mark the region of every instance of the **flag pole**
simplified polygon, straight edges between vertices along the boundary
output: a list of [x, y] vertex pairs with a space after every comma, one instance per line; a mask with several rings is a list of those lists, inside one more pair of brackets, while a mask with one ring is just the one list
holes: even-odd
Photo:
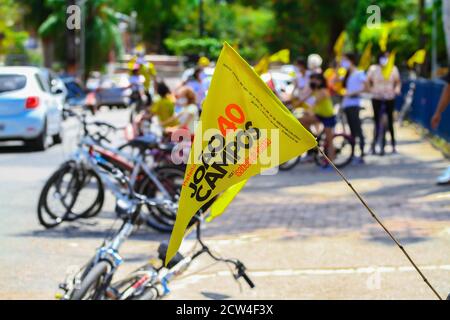
[[316, 148], [320, 153], [328, 162], [338, 174], [347, 184], [363, 205], [368, 211], [371, 215], [376, 221], [384, 230], [400, 249], [404, 254], [416, 270], [419, 273], [423, 280], [438, 298], [439, 300], [443, 300], [442, 298], [428, 280], [406, 251], [402, 244], [394, 237], [392, 233], [388, 230], [375, 213], [368, 205], [366, 202], [349, 181], [344, 175], [318, 146]]

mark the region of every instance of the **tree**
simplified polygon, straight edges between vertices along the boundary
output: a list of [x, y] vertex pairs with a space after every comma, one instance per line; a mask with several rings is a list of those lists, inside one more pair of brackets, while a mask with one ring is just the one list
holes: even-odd
[[20, 19], [19, 6], [12, 0], [3, 0], [0, 4], [0, 58], [5, 55], [10, 54], [25, 54], [24, 43], [28, 36], [27, 33], [16, 29], [16, 25], [19, 23]]
[[164, 51], [164, 39], [169, 36], [170, 31], [179, 24], [179, 16], [178, 12], [181, 4], [181, 13], [188, 13], [193, 8], [196, 1], [188, 0], [118, 0], [116, 4], [117, 9], [129, 15], [133, 11], [137, 12], [138, 28], [144, 40], [148, 45], [151, 51]]
[[272, 6], [275, 16], [275, 27], [272, 34], [270, 44], [273, 51], [284, 48], [290, 48], [294, 56], [303, 55], [313, 52], [324, 54], [326, 58], [331, 58], [333, 45], [339, 35], [346, 27], [347, 22], [352, 18], [355, 10], [357, 0], [340, 1], [326, 0], [272, 0]]
[[[113, 8], [113, 1], [109, 0], [87, 0], [85, 9], [86, 15], [86, 47], [86, 71], [102, 69], [111, 51], [115, 52], [120, 55], [123, 49], [121, 35], [118, 26], [119, 22], [116, 16], [116, 12]], [[51, 8], [52, 12], [42, 24], [39, 29], [39, 34], [44, 38], [50, 38], [55, 39], [58, 44], [57, 51], [61, 60], [64, 61], [67, 56], [67, 46], [61, 46], [61, 43], [65, 43], [64, 39], [65, 35], [67, 14], [66, 15], [67, 4], [65, 0], [46, 0], [46, 4]]]
[[204, 38], [198, 38], [198, 18], [197, 3], [186, 0], [178, 3], [175, 7], [177, 22], [170, 29], [170, 36], [164, 43], [169, 51], [173, 53], [183, 53], [183, 48], [190, 48], [184, 53], [194, 57], [200, 54], [205, 54], [212, 58], [217, 58], [222, 46], [223, 41], [227, 41], [234, 46], [239, 48], [239, 51], [246, 59], [255, 60], [259, 59], [268, 52], [267, 44], [270, 31], [273, 27], [274, 20], [272, 11], [267, 6], [259, 7], [242, 5], [239, 1], [232, 2], [228, 1], [218, 1], [214, 0], [204, 1]]
[[445, 41], [446, 41], [447, 61], [448, 65], [450, 65], [450, 4], [447, 0], [442, 3], [442, 19], [444, 27]]

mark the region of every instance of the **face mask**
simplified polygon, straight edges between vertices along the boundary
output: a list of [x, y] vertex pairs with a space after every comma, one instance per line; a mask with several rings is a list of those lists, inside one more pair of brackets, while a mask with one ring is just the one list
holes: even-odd
[[319, 87], [319, 84], [315, 83], [310, 83], [310, 88], [313, 90], [319, 89], [320, 85]]
[[385, 66], [387, 64], [388, 60], [389, 59], [385, 57], [381, 57], [379, 60], [379, 62], [381, 66]]
[[350, 61], [346, 60], [342, 60], [341, 65], [341, 67], [348, 70], [351, 66], [351, 65]]
[[177, 105], [186, 105], [188, 101], [187, 102], [187, 98], [183, 97], [179, 98], [177, 101]]

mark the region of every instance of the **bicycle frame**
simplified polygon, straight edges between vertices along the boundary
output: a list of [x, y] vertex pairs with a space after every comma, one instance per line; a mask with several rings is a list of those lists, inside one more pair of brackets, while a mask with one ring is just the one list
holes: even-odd
[[[190, 255], [182, 258], [180, 261], [170, 268], [162, 267], [157, 269], [152, 266], [146, 269], [142, 268], [129, 276], [125, 279], [111, 286], [115, 287], [131, 279], [138, 279], [134, 283], [125, 290], [118, 298], [121, 300], [125, 300], [137, 292], [141, 292], [147, 288], [154, 289], [156, 294], [156, 298], [160, 299], [166, 296], [170, 293], [169, 284], [171, 281], [188, 269], [192, 262], [202, 255], [207, 253], [214, 261], [229, 263], [233, 264], [236, 268], [238, 274], [234, 274], [234, 279], [237, 280], [242, 276], [251, 288], [255, 286], [248, 276], [245, 271], [245, 266], [239, 260], [219, 258], [212, 253], [207, 245], [201, 240], [201, 218], [196, 217], [198, 220], [196, 230], [196, 234], [197, 242], [200, 244], [201, 248]], [[159, 257], [163, 260], [164, 260], [164, 257]]]
[[[172, 202], [171, 196], [154, 172], [147, 164], [145, 161], [145, 156], [140, 153], [138, 155], [134, 156], [126, 154], [115, 148], [101, 145], [88, 136], [84, 136], [79, 143], [78, 150], [73, 154], [72, 159], [81, 166], [84, 165], [91, 169], [99, 175], [104, 184], [116, 197], [123, 194], [118, 186], [116, 181], [112, 181], [111, 177], [98, 168], [93, 158], [99, 161], [99, 156], [102, 157], [107, 156], [123, 163], [126, 168], [131, 169], [130, 182], [134, 187], [138, 180], [139, 175], [142, 171], [149, 178], [163, 195], [165, 201]], [[126, 164], [122, 159], [126, 160]]]

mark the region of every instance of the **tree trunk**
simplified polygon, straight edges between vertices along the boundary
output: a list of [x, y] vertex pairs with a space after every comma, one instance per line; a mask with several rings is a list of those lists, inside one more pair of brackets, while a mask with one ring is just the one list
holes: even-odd
[[[418, 27], [419, 33], [419, 37], [418, 41], [419, 45], [419, 49], [421, 49], [425, 47], [426, 41], [425, 35], [423, 29], [424, 31], [424, 25], [426, 17], [425, 16], [425, 0], [419, 0], [419, 23]], [[424, 69], [423, 65], [419, 65], [417, 68], [417, 72], [420, 77], [424, 73]]]
[[55, 50], [53, 41], [49, 38], [46, 38], [42, 39], [42, 48], [44, 59], [44, 66], [47, 68], [51, 68], [54, 62], [54, 50]]
[[447, 52], [447, 60], [449, 67], [450, 65], [450, 1], [446, 0], [445, 0], [443, 1], [442, 2], [442, 12], [443, 16], [442, 16], [444, 28], [446, 44]]
[[[66, 71], [70, 74], [75, 74], [77, 70], [77, 53], [76, 46], [77, 48], [76, 39], [76, 31], [77, 30], [73, 29], [66, 28]], [[76, 4], [76, 0], [67, 0], [67, 6], [77, 5]]]

